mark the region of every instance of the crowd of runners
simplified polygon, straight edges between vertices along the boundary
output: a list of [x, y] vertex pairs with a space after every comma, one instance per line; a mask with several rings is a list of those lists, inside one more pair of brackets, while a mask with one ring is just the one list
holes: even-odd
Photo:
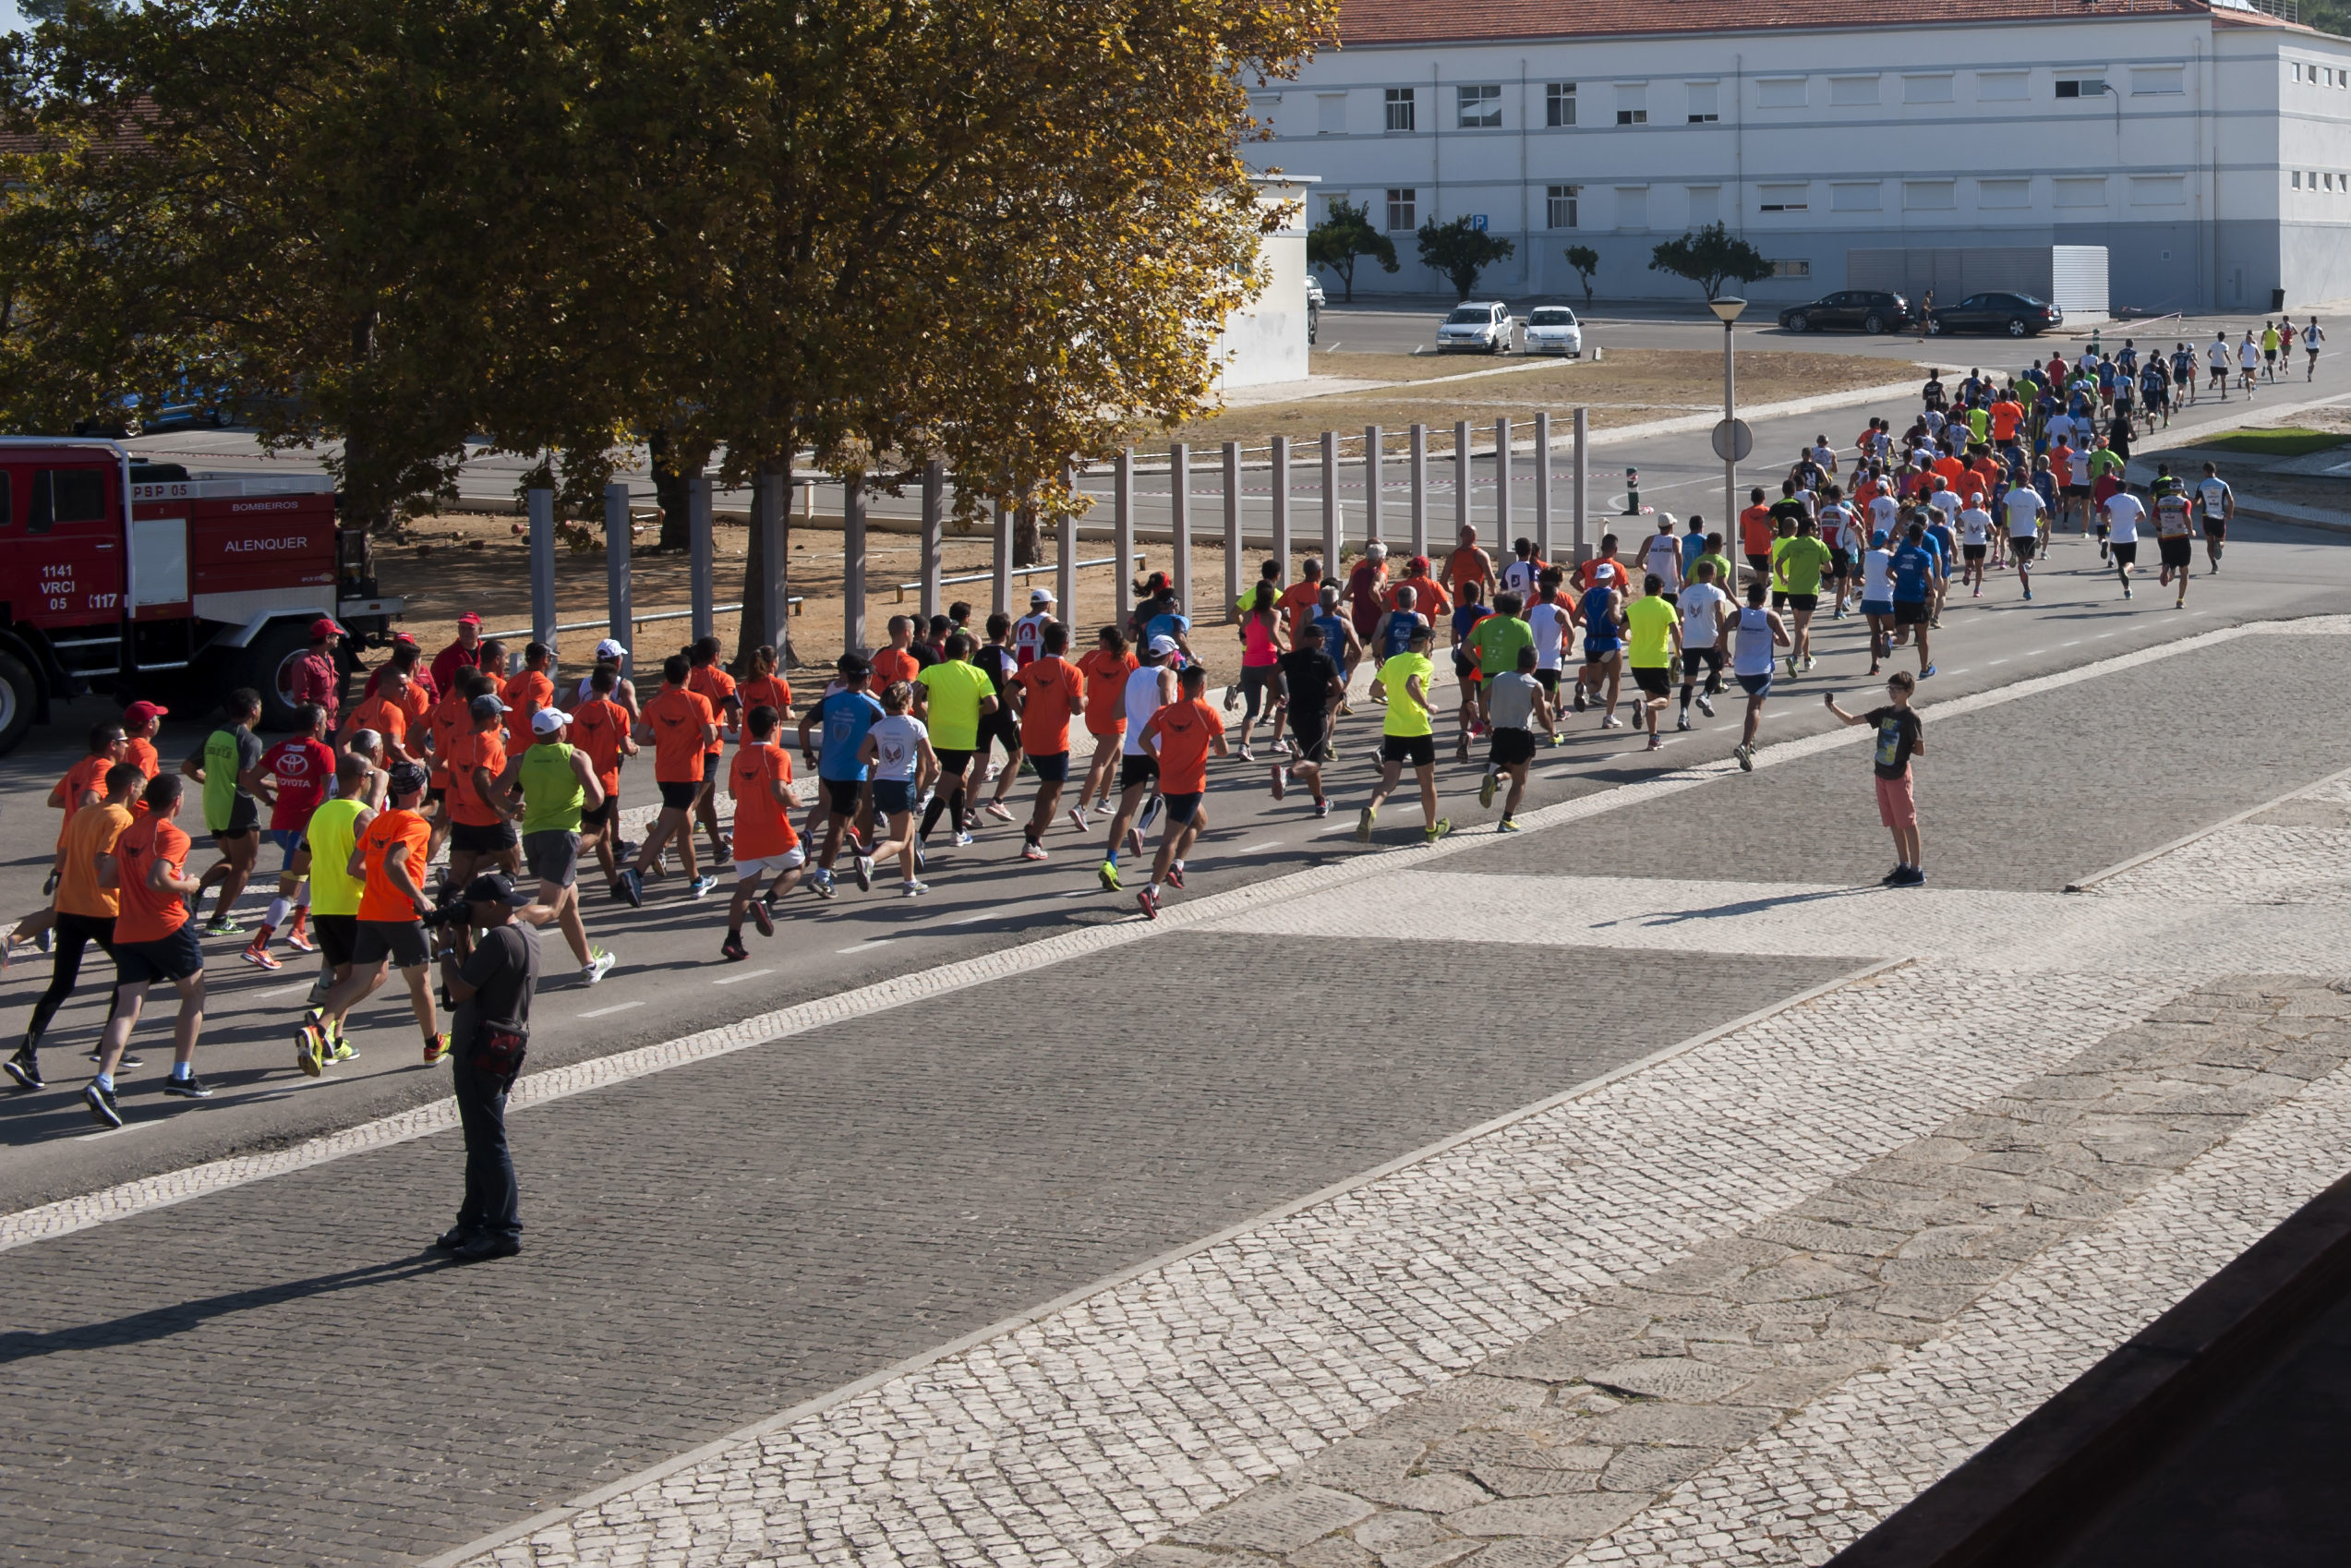
[[[296, 954], [317, 969], [287, 1031], [293, 1066], [311, 1077], [357, 1056], [351, 1011], [398, 971], [428, 1065], [449, 1054], [428, 959], [471, 940], [455, 892], [484, 873], [535, 889], [522, 917], [559, 928], [587, 986], [617, 961], [590, 939], [579, 884], [591, 862], [612, 904], [639, 910], [675, 863], [676, 898], [704, 899], [731, 875], [718, 956], [746, 959], [745, 923], [770, 937], [788, 893], [836, 899], [838, 875], [920, 899], [932, 855], [971, 847], [989, 823], [1019, 826], [1019, 857], [1042, 862], [1064, 824], [1098, 861], [1097, 882], [1154, 919], [1210, 817], [1212, 762], [1232, 757], [1321, 819], [1332, 813], [1342, 756], [1374, 763], [1353, 830], [1364, 841], [1409, 770], [1426, 841], [1449, 833], [1436, 782], [1441, 732], [1459, 764], [1484, 748], [1478, 802], [1512, 833], [1536, 757], [1584, 714], [1645, 733], [1651, 751], [1723, 697], [1744, 705], [1738, 765], [1752, 769], [1766, 700], [1815, 669], [1819, 621], [1865, 621], [1869, 675], [1908, 652], [1889, 706], [1837, 718], [1880, 726], [1879, 803], [1903, 858], [1888, 883], [1923, 882], [1906, 762], [1923, 746], [1908, 693], [1937, 671], [1930, 646], [1950, 600], [2013, 589], [2024, 601], [2068, 531], [2131, 598], [2151, 535], [2158, 581], [2184, 607], [2200, 542], [2207, 573], [2220, 571], [2236, 499], [2211, 462], [2134, 488], [2125, 475], [2133, 440], [2202, 394], [2250, 393], [2300, 346], [2313, 365], [2324, 338], [2316, 321], [2216, 340], [2201, 361], [2190, 346], [2056, 354], [2009, 375], [1929, 376], [1907, 429], [1874, 416], [1841, 448], [1823, 433], [1723, 531], [1660, 513], [1645, 537], [1604, 537], [1589, 561], [1549, 563], [1523, 537], [1498, 561], [1467, 528], [1441, 562], [1370, 545], [1337, 573], [1310, 558], [1295, 582], [1273, 559], [1226, 615], [1196, 621], [1164, 576], [1139, 583], [1133, 614], [1079, 640], [1041, 588], [1024, 615], [893, 617], [882, 649], [842, 657], [819, 692], [797, 697], [770, 647], [731, 674], [710, 636], [648, 667], [607, 639], [585, 673], [559, 673], [550, 648], [488, 640], [471, 614], [435, 656], [401, 639], [346, 706], [335, 621], [319, 620], [293, 678], [295, 732], [265, 745], [258, 693], [232, 693], [222, 722], [174, 769], [153, 744], [165, 709], [142, 702], [90, 732], [88, 751], [50, 794], [62, 817], [44, 907], [6, 935], [6, 955], [50, 954], [50, 980], [5, 1071], [24, 1090], [44, 1086], [40, 1046], [93, 947], [113, 963], [113, 999], [84, 1098], [95, 1120], [120, 1126], [115, 1074], [142, 1064], [127, 1046], [151, 989], [168, 984], [180, 1001], [164, 1093], [208, 1097], [193, 1062], [205, 1008], [205, 938], [235, 938], [238, 961], [273, 971]], [[621, 777], [648, 760], [660, 801], [637, 842], [623, 838]], [[267, 909], [248, 930], [235, 908], [254, 876], [275, 877]], [[188, 872], [196, 831], [210, 835], [219, 858], [198, 876]]]

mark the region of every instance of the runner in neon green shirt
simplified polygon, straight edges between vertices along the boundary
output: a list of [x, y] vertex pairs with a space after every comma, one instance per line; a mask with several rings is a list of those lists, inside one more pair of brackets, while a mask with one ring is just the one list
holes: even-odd
[[1426, 840], [1432, 843], [1451, 828], [1449, 819], [1439, 818], [1435, 777], [1435, 748], [1429, 715], [1429, 683], [1435, 668], [1429, 657], [1431, 634], [1427, 626], [1413, 627], [1405, 651], [1390, 658], [1381, 666], [1378, 679], [1388, 698], [1383, 726], [1381, 778], [1360, 814], [1356, 829], [1357, 841], [1368, 842], [1378, 809], [1394, 789], [1407, 760], [1416, 767], [1424, 813]]
[[1658, 719], [1671, 692], [1671, 668], [1681, 646], [1680, 618], [1676, 606], [1663, 596], [1661, 577], [1652, 573], [1645, 578], [1645, 596], [1627, 604], [1624, 612], [1629, 630], [1628, 663], [1641, 694], [1640, 702], [1649, 736], [1648, 750], [1659, 750], [1663, 742], [1658, 733]]
[[1809, 624], [1816, 608], [1823, 570], [1833, 559], [1829, 547], [1817, 537], [1815, 524], [1809, 518], [1801, 523], [1795, 537], [1783, 541], [1776, 561], [1785, 587], [1792, 615], [1792, 640], [1788, 667], [1791, 678], [1811, 668], [1814, 661], [1809, 648]]

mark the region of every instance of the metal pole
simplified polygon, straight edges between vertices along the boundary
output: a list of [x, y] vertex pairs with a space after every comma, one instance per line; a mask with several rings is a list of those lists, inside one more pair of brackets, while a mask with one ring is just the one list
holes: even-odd
[[530, 575], [533, 609], [533, 640], [552, 648], [555, 645], [558, 618], [555, 606], [553, 490], [546, 488], [532, 488], [527, 495], [530, 555]]
[[1551, 444], [1550, 416], [1546, 411], [1536, 416], [1535, 528], [1536, 556], [1538, 561], [1549, 563], [1552, 545]]
[[[1725, 499], [1722, 525], [1725, 559], [1735, 563], [1739, 560], [1737, 525], [1740, 513], [1736, 497], [1736, 458], [1726, 455], [1724, 467]], [[1724, 416], [1727, 421], [1735, 419], [1735, 382], [1732, 321], [1725, 320], [1724, 389]], [[1736, 600], [1738, 594], [1737, 570], [1734, 563], [1730, 584], [1722, 585]], [[1735, 435], [1728, 452], [1736, 454]]]
[[690, 590], [693, 634], [696, 641], [715, 633], [713, 579], [713, 537], [711, 480], [705, 476], [698, 475], [689, 479], [690, 539], [691, 543]]
[[628, 677], [632, 669], [633, 612], [631, 566], [633, 541], [629, 488], [623, 483], [609, 484], [605, 491], [608, 582], [608, 635], [623, 646], [621, 673]]
[[1454, 444], [1453, 462], [1455, 499], [1455, 543], [1459, 538], [1461, 531], [1470, 526], [1472, 474], [1471, 462], [1471, 427], [1468, 421], [1457, 421], [1454, 428]]
[[844, 650], [862, 653], [868, 649], [866, 567], [867, 543], [865, 476], [860, 473], [850, 475], [844, 485]]
[[929, 619], [942, 612], [942, 591], [945, 497], [945, 467], [943, 460], [934, 459], [925, 465], [922, 491], [919, 575], [921, 579], [920, 603], [924, 623], [922, 633], [927, 636]]
[[1381, 538], [1382, 437], [1380, 428], [1376, 425], [1366, 427], [1364, 456], [1365, 480], [1365, 537], [1367, 546]]
[[1410, 427], [1408, 457], [1410, 493], [1409, 538], [1412, 555], [1424, 556], [1428, 553], [1428, 469], [1427, 426], [1416, 423]]
[[1331, 581], [1339, 581], [1339, 562], [1344, 538], [1344, 520], [1336, 493], [1338, 476], [1337, 439], [1335, 432], [1326, 430], [1321, 436], [1321, 479], [1323, 509], [1323, 559], [1325, 571]]
[[1224, 619], [1237, 621], [1237, 602], [1240, 595], [1241, 560], [1243, 543], [1240, 488], [1240, 444], [1235, 440], [1224, 443]]
[[[1078, 522], [1074, 510], [1066, 510], [1059, 520], [1055, 586], [1055, 618], [1073, 629], [1077, 591], [1077, 563], [1079, 557]], [[1065, 487], [1074, 493], [1074, 477], [1066, 464], [1063, 473]]]
[[788, 475], [769, 474], [759, 476], [756, 512], [759, 528], [764, 577], [762, 587], [767, 641], [780, 653], [788, 646], [789, 597], [788, 520], [790, 501]]
[[1189, 487], [1188, 445], [1176, 442], [1170, 447], [1169, 465], [1171, 546], [1170, 581], [1184, 612], [1189, 614], [1194, 609], [1192, 601], [1192, 542], [1189, 520]]
[[1589, 540], [1587, 527], [1589, 424], [1587, 407], [1578, 406], [1573, 414], [1573, 505], [1574, 561], [1579, 564], [1593, 558], [1594, 553]]
[[[1133, 607], [1133, 584], [1130, 575], [1134, 537], [1134, 452], [1131, 447], [1123, 450], [1115, 460], [1114, 476], [1114, 563], [1115, 622], [1123, 627]], [[1075, 625], [1074, 611], [1065, 607], [1064, 617]], [[1072, 654], [1080, 653], [1073, 635]]]
[[1277, 435], [1272, 438], [1272, 498], [1271, 501], [1272, 553], [1280, 569], [1277, 580], [1287, 583], [1292, 546], [1290, 507], [1290, 452], [1288, 437]]
[[1511, 548], [1512, 513], [1510, 488], [1513, 476], [1512, 423], [1508, 417], [1500, 417], [1495, 423], [1497, 490], [1496, 494], [1494, 547], [1497, 554], [1506, 556]]
[[1009, 614], [1013, 547], [1013, 514], [1008, 503], [1000, 498], [995, 504], [994, 523], [994, 541], [992, 611]]

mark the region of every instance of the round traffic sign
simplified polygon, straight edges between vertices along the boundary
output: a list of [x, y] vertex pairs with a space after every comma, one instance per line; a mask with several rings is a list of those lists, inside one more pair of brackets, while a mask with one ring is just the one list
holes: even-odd
[[1732, 418], [1718, 421], [1713, 429], [1712, 441], [1714, 452], [1727, 462], [1744, 461], [1754, 449], [1753, 429], [1742, 420]]

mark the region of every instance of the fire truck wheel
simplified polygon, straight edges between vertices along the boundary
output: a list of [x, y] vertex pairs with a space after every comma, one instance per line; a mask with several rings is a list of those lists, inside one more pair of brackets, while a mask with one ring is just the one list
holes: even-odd
[[294, 725], [293, 706], [286, 694], [295, 663], [307, 651], [307, 623], [297, 619], [272, 621], [255, 639], [237, 662], [235, 685], [251, 687], [261, 694], [263, 707], [260, 728], [267, 730], [288, 731]]
[[33, 672], [18, 658], [0, 651], [0, 755], [12, 751], [30, 728], [38, 707], [39, 691]]

